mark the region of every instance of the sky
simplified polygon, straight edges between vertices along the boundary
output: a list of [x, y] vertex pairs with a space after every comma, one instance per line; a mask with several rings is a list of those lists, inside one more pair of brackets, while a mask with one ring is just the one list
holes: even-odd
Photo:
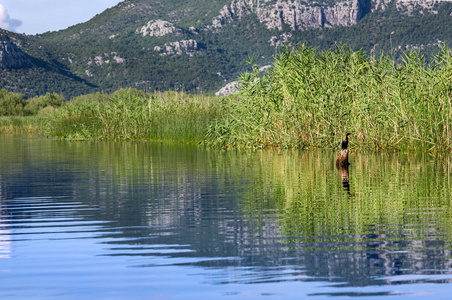
[[124, 0], [0, 0], [0, 28], [19, 33], [32, 34], [45, 33], [43, 32], [61, 30], [80, 23], [86, 22], [96, 15]]

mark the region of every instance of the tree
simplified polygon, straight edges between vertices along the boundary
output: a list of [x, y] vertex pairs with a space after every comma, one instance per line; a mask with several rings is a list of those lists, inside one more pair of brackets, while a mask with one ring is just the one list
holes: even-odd
[[10, 92], [4, 89], [3, 89], [1, 90], [0, 91], [0, 116], [20, 116], [24, 115], [24, 108], [25, 104], [24, 95], [22, 94]]

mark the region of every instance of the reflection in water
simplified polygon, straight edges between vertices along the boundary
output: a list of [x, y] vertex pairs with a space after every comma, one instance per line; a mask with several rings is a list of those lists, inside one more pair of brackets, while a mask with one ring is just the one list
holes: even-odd
[[[0, 258], [10, 258], [11, 256], [11, 231], [3, 229], [0, 229]], [[0, 221], [0, 228], [1, 228], [2, 223]]]
[[345, 191], [349, 194], [350, 194], [349, 176], [349, 166], [350, 164], [348, 159], [349, 155], [349, 149], [347, 149], [348, 141], [348, 137], [351, 133], [347, 133], [345, 138], [342, 142], [342, 150], [340, 150], [336, 159], [336, 167], [340, 176], [342, 179], [343, 187]]
[[[6, 209], [4, 206], [3, 202], [1, 202], [1, 197], [0, 200], [0, 259], [5, 258], [10, 258], [11, 250], [11, 231], [7, 229], [5, 225], [6, 225], [8, 220], [8, 216], [6, 214]], [[0, 194], [1, 192], [1, 183], [0, 185]], [[0, 183], [1, 181], [1, 175], [0, 177]]]
[[349, 175], [349, 165], [345, 165], [347, 166], [337, 166], [337, 169], [338, 173], [342, 180], [342, 185], [344, 190], [349, 194], [350, 194], [350, 190]]
[[[0, 260], [0, 279], [9, 289], [0, 291], [0, 296], [26, 297], [27, 293], [44, 298], [57, 294], [95, 298], [139, 298], [183, 298], [210, 299], [216, 296], [258, 298], [263, 295], [276, 297], [327, 296], [390, 296], [422, 293], [430, 283], [449, 283], [452, 275], [452, 224], [450, 159], [398, 153], [354, 155], [352, 168], [337, 168], [330, 162], [335, 153], [318, 151], [277, 153], [271, 151], [251, 152], [217, 151], [188, 146], [171, 146], [153, 143], [125, 143], [79, 142], [1, 138], [3, 154], [0, 158], [0, 198], [1, 204], [0, 241], [6, 241], [8, 259]], [[440, 296], [448, 296], [447, 288], [439, 285], [427, 288]], [[349, 178], [353, 178], [353, 197], [349, 197], [350, 187]]]

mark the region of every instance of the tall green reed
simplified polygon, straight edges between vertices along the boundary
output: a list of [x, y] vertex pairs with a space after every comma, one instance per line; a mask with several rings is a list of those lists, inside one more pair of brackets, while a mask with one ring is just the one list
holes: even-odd
[[377, 59], [367, 56], [361, 51], [353, 51], [339, 44], [335, 50], [319, 52], [312, 48], [303, 46], [296, 50], [287, 48], [278, 55], [270, 71], [261, 75], [257, 66], [253, 66], [253, 71], [242, 75], [240, 79], [241, 88], [240, 93], [242, 100], [229, 104], [229, 112], [209, 127], [208, 138], [213, 145], [224, 147], [264, 147], [268, 146], [290, 148], [335, 147], [345, 132], [353, 132], [352, 145], [371, 149], [391, 148], [404, 149], [447, 150], [452, 147], [451, 135], [449, 126], [452, 116], [451, 96], [452, 84], [452, 57], [449, 49], [443, 47], [431, 61], [426, 62], [419, 51], [406, 52], [403, 62], [397, 65], [389, 55], [384, 54]]
[[44, 116], [26, 116], [28, 117], [20, 116], [2, 116], [0, 119], [0, 134], [5, 135], [40, 135], [43, 130], [43, 124], [45, 123], [46, 117]]
[[220, 114], [216, 108], [217, 97], [200, 95], [190, 95], [178, 92], [171, 92], [147, 94], [133, 89], [123, 89], [107, 97], [83, 97], [69, 102], [57, 112], [47, 126], [47, 131], [50, 135], [65, 138], [88, 139], [123, 140], [160, 140], [198, 143], [203, 141], [209, 124]]

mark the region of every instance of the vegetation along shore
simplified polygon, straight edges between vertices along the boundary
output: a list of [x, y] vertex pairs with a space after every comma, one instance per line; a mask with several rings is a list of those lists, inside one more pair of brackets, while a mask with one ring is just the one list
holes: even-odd
[[361, 51], [353, 51], [344, 46], [338, 46], [333, 50], [319, 51], [312, 47], [302, 46], [296, 49], [286, 48], [278, 54], [272, 67], [261, 73], [257, 65], [252, 65], [252, 71], [241, 74], [239, 94], [224, 97], [209, 95], [193, 95], [180, 92], [147, 93], [133, 89], [122, 89], [112, 94], [97, 93], [80, 96], [67, 101], [57, 94], [50, 94], [25, 100], [23, 95], [1, 90], [0, 98], [0, 134], [21, 134], [28, 133], [58, 138], [79, 139], [131, 140], [153, 140], [173, 142], [196, 143], [223, 148], [337, 148], [344, 132], [353, 132], [353, 148], [437, 151], [450, 151], [452, 147], [452, 54], [450, 49], [445, 47], [439, 49], [437, 54], [426, 60], [420, 51], [412, 50], [397, 61], [388, 53], [375, 57], [366, 55]]

